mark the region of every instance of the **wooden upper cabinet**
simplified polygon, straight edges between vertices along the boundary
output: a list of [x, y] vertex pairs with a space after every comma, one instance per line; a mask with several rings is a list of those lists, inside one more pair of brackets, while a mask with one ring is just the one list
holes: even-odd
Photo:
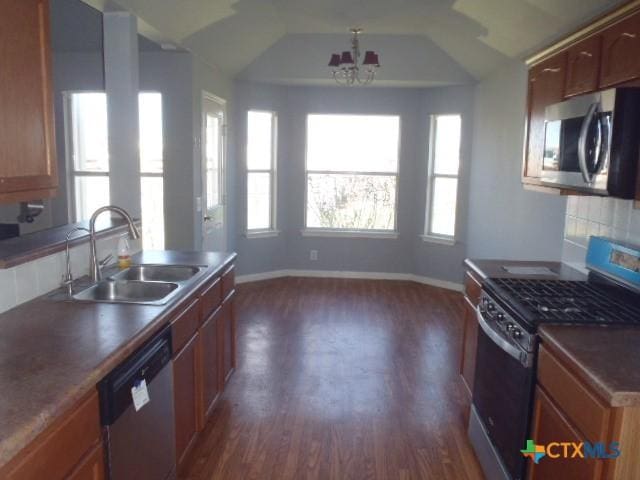
[[530, 178], [540, 178], [544, 146], [544, 125], [545, 107], [563, 100], [566, 72], [567, 56], [566, 52], [562, 52], [534, 66], [529, 70], [528, 85], [528, 114], [527, 137], [523, 175], [525, 179]]
[[58, 184], [55, 149], [49, 14], [49, 0], [0, 0], [0, 107], [0, 202], [28, 201], [52, 196]]
[[598, 87], [601, 52], [601, 45], [602, 39], [601, 35], [595, 35], [584, 40], [571, 47], [567, 51], [567, 69], [565, 89], [565, 97], [567, 97], [596, 91]]
[[602, 57], [599, 87], [603, 88], [640, 78], [640, 12], [638, 12], [606, 29], [602, 34]]

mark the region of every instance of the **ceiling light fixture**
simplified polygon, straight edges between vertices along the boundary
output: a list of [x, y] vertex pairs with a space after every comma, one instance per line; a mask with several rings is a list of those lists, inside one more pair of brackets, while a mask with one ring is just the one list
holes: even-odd
[[378, 55], [375, 51], [366, 51], [361, 66], [359, 66], [360, 51], [359, 36], [362, 32], [362, 28], [352, 28], [350, 31], [352, 35], [351, 44], [352, 44], [351, 51], [343, 51], [342, 54], [332, 53], [328, 66], [332, 68], [332, 75], [335, 81], [340, 85], [348, 86], [359, 85], [367, 85], [373, 82], [377, 70], [380, 66]]

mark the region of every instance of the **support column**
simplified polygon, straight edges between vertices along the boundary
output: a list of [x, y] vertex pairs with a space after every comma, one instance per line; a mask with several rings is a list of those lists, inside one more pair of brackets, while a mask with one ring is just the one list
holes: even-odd
[[104, 47], [105, 81], [107, 97], [110, 163], [110, 187], [111, 203], [126, 209], [133, 217], [140, 218], [141, 212], [140, 164], [139, 149], [139, 114], [138, 110], [139, 74], [137, 20], [135, 16], [127, 12], [104, 12]]

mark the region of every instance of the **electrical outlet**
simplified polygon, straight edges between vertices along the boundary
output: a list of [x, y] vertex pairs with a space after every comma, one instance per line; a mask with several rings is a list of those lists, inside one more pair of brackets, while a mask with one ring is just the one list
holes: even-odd
[[318, 259], [318, 250], [310, 250], [310, 260], [313, 261], [317, 261]]

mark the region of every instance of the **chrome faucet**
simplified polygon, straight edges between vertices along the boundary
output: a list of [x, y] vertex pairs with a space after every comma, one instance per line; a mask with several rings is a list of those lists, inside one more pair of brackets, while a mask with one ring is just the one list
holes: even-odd
[[63, 278], [62, 285], [67, 288], [68, 296], [72, 298], [73, 292], [73, 278], [71, 269], [70, 254], [70, 244], [69, 246], [71, 236], [76, 232], [80, 231], [84, 231], [90, 233], [89, 230], [83, 227], [78, 227], [69, 231], [66, 237], [66, 273]]
[[90, 273], [92, 282], [97, 282], [101, 280], [101, 269], [97, 257], [95, 223], [98, 216], [104, 212], [109, 211], [117, 213], [121, 216], [128, 222], [129, 234], [130, 238], [135, 239], [140, 239], [140, 233], [129, 214], [122, 208], [115, 206], [106, 206], [100, 208], [93, 213], [90, 220], [90, 227], [89, 231], [90, 235]]

